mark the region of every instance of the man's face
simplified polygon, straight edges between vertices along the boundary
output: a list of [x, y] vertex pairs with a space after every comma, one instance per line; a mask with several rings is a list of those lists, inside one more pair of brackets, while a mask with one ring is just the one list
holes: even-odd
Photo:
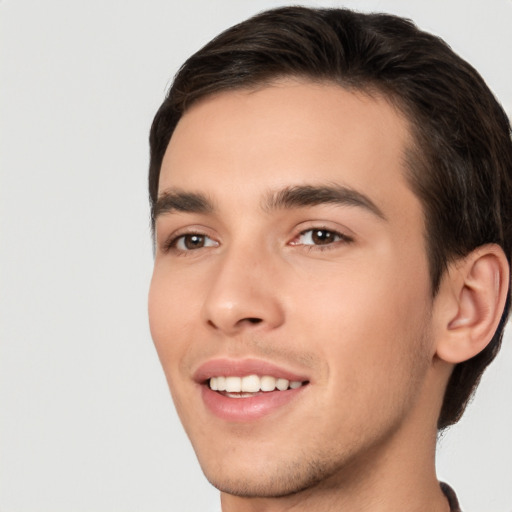
[[410, 437], [427, 402], [425, 388], [434, 351], [430, 329], [432, 303], [421, 206], [405, 181], [404, 152], [409, 141], [407, 123], [385, 100], [347, 91], [338, 86], [288, 80], [257, 90], [228, 92], [209, 97], [192, 106], [180, 121], [167, 149], [161, 171], [156, 226], [157, 249], [149, 300], [150, 322], [153, 338], [181, 419], [208, 479], [223, 491], [241, 495], [278, 496], [303, 489], [327, 478], [345, 478], [346, 469], [378, 461], [400, 432]]

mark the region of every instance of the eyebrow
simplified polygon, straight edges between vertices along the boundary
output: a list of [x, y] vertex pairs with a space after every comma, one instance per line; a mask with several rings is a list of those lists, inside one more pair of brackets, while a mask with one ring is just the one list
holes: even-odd
[[204, 195], [200, 193], [190, 192], [177, 191], [166, 191], [159, 196], [152, 209], [152, 217], [154, 221], [159, 215], [174, 212], [201, 213], [211, 213], [214, 209], [212, 202]]
[[[268, 212], [281, 209], [291, 209], [316, 206], [323, 204], [331, 204], [345, 206], [353, 206], [363, 208], [383, 220], [387, 220], [381, 209], [366, 195], [352, 188], [339, 185], [327, 185], [321, 186], [304, 185], [289, 187], [276, 191], [271, 191], [262, 203], [263, 210]], [[214, 206], [212, 202], [206, 195], [196, 192], [186, 192], [178, 190], [167, 190], [161, 194], [155, 203], [152, 210], [152, 216], [154, 220], [161, 215], [174, 212], [197, 213], [207, 214], [214, 212]]]
[[383, 220], [387, 220], [381, 209], [366, 195], [352, 188], [344, 186], [338, 185], [314, 186], [306, 185], [289, 187], [270, 194], [263, 206], [265, 210], [269, 211], [279, 209], [289, 209], [314, 206], [324, 204], [331, 204], [345, 206], [353, 206], [362, 208], [377, 216]]

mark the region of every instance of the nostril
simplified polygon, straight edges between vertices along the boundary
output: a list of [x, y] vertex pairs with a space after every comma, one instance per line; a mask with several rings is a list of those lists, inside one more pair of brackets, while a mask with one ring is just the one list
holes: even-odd
[[[254, 325], [258, 325], [263, 322], [263, 319], [255, 317], [246, 317], [242, 318], [231, 327], [235, 329], [243, 328], [243, 326]], [[210, 319], [206, 323], [211, 327], [215, 329], [222, 329], [220, 330], [228, 329], [229, 325], [218, 324]]]

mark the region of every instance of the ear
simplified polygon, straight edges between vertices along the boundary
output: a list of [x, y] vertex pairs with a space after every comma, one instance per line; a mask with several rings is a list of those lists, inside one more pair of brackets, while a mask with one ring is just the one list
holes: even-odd
[[469, 359], [481, 352], [491, 340], [498, 326], [504, 309], [510, 281], [508, 261], [501, 247], [495, 244], [487, 244], [476, 249], [464, 258], [451, 263], [443, 278], [440, 289], [434, 303], [435, 322], [437, 327], [436, 354], [443, 361], [456, 364]]

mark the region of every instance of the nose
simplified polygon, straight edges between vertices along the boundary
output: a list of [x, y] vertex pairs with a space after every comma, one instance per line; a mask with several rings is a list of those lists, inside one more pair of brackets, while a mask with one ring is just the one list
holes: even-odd
[[279, 288], [276, 284], [277, 266], [271, 254], [267, 254], [247, 247], [239, 248], [233, 247], [219, 258], [216, 269], [217, 273], [212, 277], [203, 308], [203, 318], [210, 327], [229, 336], [236, 335], [243, 331], [250, 329], [270, 330], [279, 327], [284, 321], [284, 309], [280, 299]]

